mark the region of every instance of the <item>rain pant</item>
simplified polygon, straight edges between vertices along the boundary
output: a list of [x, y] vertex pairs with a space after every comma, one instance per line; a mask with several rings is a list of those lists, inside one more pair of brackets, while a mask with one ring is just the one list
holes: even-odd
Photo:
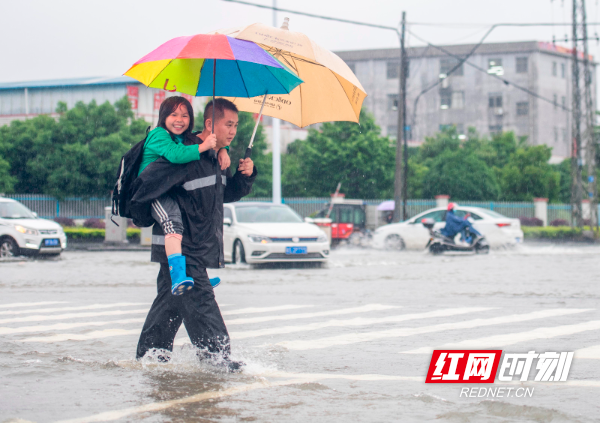
[[257, 173], [256, 166], [251, 176], [246, 176], [239, 172], [232, 176], [230, 170], [221, 171], [216, 154], [212, 149], [201, 154], [201, 159], [185, 164], [173, 164], [161, 158], [150, 164], [132, 184], [131, 212], [134, 221], [146, 227], [155, 222], [150, 213], [152, 201], [167, 192], [179, 203], [184, 229], [182, 253], [186, 258], [186, 272], [194, 281], [193, 289], [180, 296], [172, 296], [171, 291], [171, 280], [164, 245], [164, 234], [160, 225], [154, 225], [152, 240], [152, 261], [162, 263], [157, 282], [158, 294], [149, 312], [140, 337], [136, 355], [139, 359], [151, 349], [172, 350], [174, 338], [182, 321], [194, 345], [200, 349], [213, 353], [229, 354], [229, 336], [216, 301], [205, 269], [224, 267], [223, 250], [223, 203], [237, 201], [249, 193]]
[[148, 351], [156, 349], [172, 351], [174, 339], [181, 324], [183, 323], [193, 344], [200, 349], [208, 352], [221, 354], [226, 358], [230, 352], [229, 335], [214, 296], [213, 289], [211, 285], [205, 268], [187, 264], [186, 269], [187, 275], [194, 279], [194, 287], [183, 295], [175, 296], [171, 294], [171, 281], [168, 264], [161, 264], [157, 282], [157, 295], [146, 318], [138, 344], [136, 355], [138, 359], [143, 357]]
[[464, 231], [468, 227], [471, 233], [477, 235], [481, 235], [472, 225], [467, 219], [462, 219], [456, 216], [453, 210], [449, 210], [446, 214], [446, 224], [444, 228], [440, 230], [443, 235], [451, 239], [452, 239], [459, 233]]

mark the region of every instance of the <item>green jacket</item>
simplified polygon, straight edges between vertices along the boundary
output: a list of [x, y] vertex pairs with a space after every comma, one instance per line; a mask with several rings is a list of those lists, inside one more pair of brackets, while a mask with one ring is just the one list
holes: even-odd
[[149, 132], [144, 147], [143, 154], [138, 175], [151, 163], [162, 157], [174, 164], [183, 164], [200, 159], [200, 154], [198, 149], [198, 145], [186, 145], [182, 144], [184, 137], [176, 135], [172, 138], [168, 131], [161, 127], [158, 127]]

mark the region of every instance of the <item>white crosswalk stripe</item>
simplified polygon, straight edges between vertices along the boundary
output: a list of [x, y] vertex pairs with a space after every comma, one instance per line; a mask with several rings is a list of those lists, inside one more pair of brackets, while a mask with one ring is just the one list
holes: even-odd
[[0, 311], [0, 315], [16, 315], [34, 313], [49, 313], [67, 311], [71, 311], [92, 310], [110, 308], [132, 306], [139, 306], [146, 305], [146, 303], [127, 303], [123, 303], [103, 304], [95, 304], [83, 306], [71, 307], [53, 308], [37, 309], [29, 310], [7, 311]]
[[315, 307], [311, 305], [284, 305], [280, 306], [269, 307], [259, 308], [248, 308], [228, 311], [224, 311], [220, 314], [225, 315], [246, 314], [263, 313], [277, 311], [290, 310], [295, 309]]
[[12, 308], [29, 307], [46, 305], [59, 304], [65, 304], [69, 302], [57, 301], [47, 301], [45, 302], [33, 302], [5, 304], [0, 304], [0, 308]]
[[592, 346], [576, 350], [574, 353], [574, 357], [578, 359], [600, 359], [600, 345], [594, 345], [596, 346]]
[[274, 321], [308, 319], [317, 317], [321, 317], [359, 313], [374, 311], [378, 311], [401, 308], [397, 306], [393, 306], [376, 304], [370, 304], [364, 306], [349, 308], [310, 313], [289, 314], [269, 316], [265, 316], [250, 318], [244, 318], [229, 320], [226, 322], [228, 326], [234, 325], [258, 323]]
[[80, 341], [101, 339], [109, 337], [129, 335], [139, 335], [140, 331], [139, 329], [128, 330], [124, 329], [105, 329], [107, 330], [95, 331], [85, 334], [63, 334], [51, 336], [27, 338], [21, 341], [24, 342], [51, 343], [72, 340]]
[[77, 319], [104, 316], [112, 316], [128, 314], [139, 314], [148, 312], [148, 307], [143, 309], [129, 310], [119, 310], [99, 312], [79, 313], [72, 313], [57, 315], [35, 315], [31, 316], [6, 319], [0, 319], [0, 324], [13, 323], [42, 321], [59, 320]]
[[298, 332], [318, 330], [324, 328], [337, 327], [365, 326], [386, 323], [394, 323], [411, 320], [452, 316], [481, 311], [491, 310], [493, 308], [474, 307], [469, 308], [461, 308], [438, 310], [430, 312], [390, 316], [379, 318], [357, 318], [346, 320], [332, 320], [324, 322], [318, 322], [301, 326], [288, 326], [277, 328], [271, 328], [252, 331], [238, 332], [230, 332], [231, 339], [243, 339], [269, 335], [282, 334], [286, 334]]
[[[565, 325], [553, 327], [541, 327], [528, 331], [516, 333], [511, 333], [473, 339], [452, 343], [445, 344], [435, 349], [482, 349], [498, 347], [503, 347], [514, 344], [539, 339], [546, 339], [574, 334], [587, 331], [600, 329], [600, 321], [590, 321], [572, 325]], [[434, 348], [426, 347], [404, 352], [409, 353], [423, 354], [432, 352]]]
[[114, 324], [144, 323], [145, 318], [134, 318], [132, 319], [127, 319], [108, 321], [87, 322], [69, 323], [61, 323], [43, 326], [42, 325], [18, 327], [14, 328], [0, 327], [0, 335], [9, 335], [23, 333], [38, 333], [43, 332], [65, 330], [82, 327], [89, 327], [102, 326]]
[[347, 334], [310, 340], [286, 341], [277, 344], [291, 350], [305, 350], [320, 349], [342, 345], [347, 345], [371, 341], [379, 339], [397, 337], [403, 337], [435, 332], [460, 329], [467, 329], [493, 325], [513, 323], [537, 319], [560, 316], [590, 311], [593, 309], [552, 309], [523, 314], [518, 314], [485, 319], [476, 319], [468, 321], [452, 323], [446, 323], [430, 326], [411, 328], [399, 328], [387, 330]]

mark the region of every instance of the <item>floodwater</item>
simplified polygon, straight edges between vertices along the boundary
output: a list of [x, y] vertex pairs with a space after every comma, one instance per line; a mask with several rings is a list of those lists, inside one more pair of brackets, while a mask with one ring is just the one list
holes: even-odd
[[[225, 374], [209, 364], [198, 362], [183, 327], [178, 334], [172, 362], [164, 364], [149, 356], [139, 363], [134, 360], [138, 336], [156, 291], [157, 265], [149, 262], [149, 252], [64, 252], [61, 260], [26, 260], [0, 263], [0, 422], [108, 421], [131, 422], [340, 422], [437, 421], [460, 422], [600, 422], [600, 324], [598, 279], [600, 248], [593, 246], [524, 245], [515, 250], [493, 252], [486, 256], [432, 256], [418, 252], [383, 252], [366, 249], [336, 249], [326, 267], [264, 267], [235, 266], [209, 272], [210, 276], [220, 276], [223, 284], [214, 290], [232, 338], [233, 357], [248, 363], [242, 374]], [[535, 371], [527, 382], [483, 384], [424, 384], [433, 349], [500, 349], [510, 353], [575, 351], [567, 382], [534, 382]], [[533, 387], [532, 397], [460, 397], [461, 387]]]

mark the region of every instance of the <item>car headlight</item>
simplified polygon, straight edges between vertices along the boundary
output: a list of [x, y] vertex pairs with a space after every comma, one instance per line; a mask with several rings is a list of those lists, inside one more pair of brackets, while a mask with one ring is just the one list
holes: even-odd
[[326, 235], [319, 235], [318, 239], [317, 237], [317, 242], [321, 243], [326, 242], [328, 242], [328, 239]]
[[255, 243], [259, 243], [264, 244], [272, 242], [270, 238], [265, 236], [257, 235], [248, 235], [248, 237], [251, 241]]
[[14, 226], [17, 231], [27, 235], [39, 235], [38, 231], [34, 229], [27, 228], [20, 225], [14, 225]]

